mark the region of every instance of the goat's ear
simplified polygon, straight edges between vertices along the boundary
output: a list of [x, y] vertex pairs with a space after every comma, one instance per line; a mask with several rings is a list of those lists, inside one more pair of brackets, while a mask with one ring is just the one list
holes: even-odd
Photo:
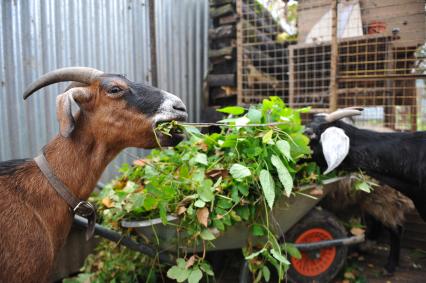
[[75, 127], [75, 123], [80, 111], [80, 107], [76, 100], [79, 101], [83, 98], [87, 98], [88, 96], [87, 91], [83, 88], [73, 88], [60, 95], [56, 99], [56, 109], [57, 117], [59, 124], [60, 132], [61, 136], [66, 137], [66, 138], [70, 136]]
[[342, 129], [335, 127], [328, 127], [321, 135], [320, 141], [322, 145], [322, 150], [328, 167], [324, 174], [326, 174], [330, 172], [339, 166], [343, 161], [349, 152], [349, 148], [350, 144], [349, 138]]

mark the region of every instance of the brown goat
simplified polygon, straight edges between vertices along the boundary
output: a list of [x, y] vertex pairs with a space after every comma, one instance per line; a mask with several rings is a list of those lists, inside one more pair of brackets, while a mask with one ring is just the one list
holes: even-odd
[[[414, 204], [410, 199], [394, 189], [386, 185], [382, 185], [375, 187], [373, 191], [369, 193], [352, 190], [352, 180], [349, 178], [339, 182], [339, 188], [330, 193], [323, 199], [322, 204], [323, 207], [339, 216], [348, 217], [358, 215], [362, 215], [366, 217], [370, 217], [374, 220], [381, 223], [389, 231], [390, 237], [390, 250], [387, 262], [384, 271], [388, 274], [392, 274], [399, 262], [400, 244], [402, 233], [402, 228], [405, 221], [405, 217], [407, 213], [414, 210]], [[367, 226], [367, 232], [373, 228]], [[370, 236], [368, 232], [366, 237]]]
[[[105, 74], [95, 69], [78, 67], [61, 69], [48, 73], [32, 84], [26, 92], [24, 98], [41, 88], [62, 81], [70, 81], [79, 82], [57, 97], [57, 114], [61, 132], [44, 147], [43, 151], [53, 173], [81, 200], [87, 199], [108, 163], [123, 149], [127, 147], [153, 148], [157, 146], [153, 128], [157, 123], [173, 120], [185, 120], [187, 116], [185, 106], [181, 100], [170, 93], [142, 84], [131, 82], [121, 75]], [[57, 193], [42, 173], [33, 159], [5, 161], [0, 163], [0, 226], [3, 230], [0, 234], [0, 282], [48, 282], [54, 259], [69, 233], [73, 218], [68, 205]], [[178, 134], [168, 137], [158, 132], [160, 143], [165, 146], [174, 145], [183, 138]]]

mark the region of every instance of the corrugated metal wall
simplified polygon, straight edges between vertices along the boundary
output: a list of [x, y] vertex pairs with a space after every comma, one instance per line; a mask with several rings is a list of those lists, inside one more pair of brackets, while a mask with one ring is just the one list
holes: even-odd
[[[22, 96], [25, 86], [45, 72], [61, 67], [70, 66], [90, 66], [107, 72], [125, 74], [131, 80], [150, 83], [150, 49], [148, 0], [44, 0], [24, 1], [2, 0], [0, 8], [0, 160], [33, 156], [57, 133], [58, 128], [55, 115], [55, 96], [65, 88], [66, 84], [60, 84], [46, 88], [24, 102]], [[188, 107], [190, 120], [195, 121], [199, 119], [203, 80], [206, 72], [207, 62], [208, 0], [156, 0], [157, 50], [158, 82], [160, 87], [181, 97]], [[102, 180], [106, 180], [112, 177], [118, 165], [131, 159], [129, 154], [123, 153], [107, 170]], [[134, 155], [143, 153], [139, 150], [132, 149], [127, 151]]]

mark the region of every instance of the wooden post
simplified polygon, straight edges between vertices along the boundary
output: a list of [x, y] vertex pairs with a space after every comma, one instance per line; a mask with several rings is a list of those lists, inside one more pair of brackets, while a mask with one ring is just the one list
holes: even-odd
[[237, 16], [238, 20], [237, 25], [237, 30], [236, 34], [237, 42], [237, 104], [240, 105], [242, 104], [243, 92], [242, 87], [243, 89], [243, 52], [244, 54], [243, 45], [243, 38], [242, 23], [243, 19], [242, 8], [242, 0], [237, 0], [236, 3]]
[[332, 17], [331, 30], [331, 56], [330, 65], [331, 63], [330, 70], [330, 97], [329, 110], [334, 112], [337, 108], [337, 87], [338, 89], [337, 80], [337, 74], [338, 52], [338, 40], [337, 35], [338, 13], [337, 9], [338, 5], [338, 0], [331, 0], [331, 13]]
[[150, 46], [151, 68], [151, 84], [156, 87], [158, 87], [158, 80], [157, 59], [156, 37], [155, 11], [155, 1], [157, 0], [149, 0], [149, 24], [150, 40], [151, 46]]

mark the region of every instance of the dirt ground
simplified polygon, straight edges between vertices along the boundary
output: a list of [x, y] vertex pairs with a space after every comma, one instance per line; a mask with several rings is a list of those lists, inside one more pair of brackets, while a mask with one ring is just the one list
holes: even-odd
[[[426, 282], [426, 251], [407, 249], [402, 249], [400, 265], [397, 269], [393, 276], [384, 276], [382, 273], [382, 266], [386, 263], [388, 252], [388, 246], [385, 244], [374, 244], [369, 247], [368, 251], [350, 251], [348, 257], [347, 262], [345, 267], [333, 283], [348, 283], [352, 282], [361, 283], [367, 282], [376, 283], [415, 283]], [[215, 268], [215, 273], [217, 277], [217, 282], [223, 283], [238, 282], [239, 275], [241, 267], [242, 256], [240, 250], [211, 253], [209, 257]]]

